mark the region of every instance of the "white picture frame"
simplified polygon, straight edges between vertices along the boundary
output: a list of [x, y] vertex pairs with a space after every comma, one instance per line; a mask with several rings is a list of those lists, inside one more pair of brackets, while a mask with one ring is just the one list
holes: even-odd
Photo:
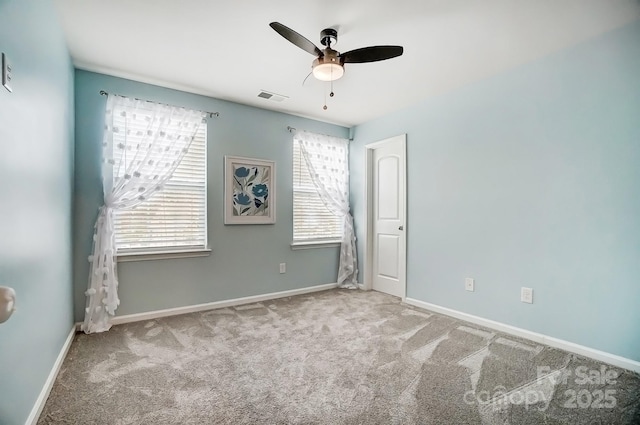
[[224, 224], [274, 224], [276, 220], [276, 165], [274, 161], [233, 156], [225, 156]]

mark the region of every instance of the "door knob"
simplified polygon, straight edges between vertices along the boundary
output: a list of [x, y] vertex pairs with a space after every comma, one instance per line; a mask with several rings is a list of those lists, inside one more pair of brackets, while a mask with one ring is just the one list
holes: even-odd
[[9, 319], [9, 318], [15, 310], [15, 301], [16, 295], [13, 289], [8, 287], [0, 286], [0, 323], [2, 323]]
[[404, 230], [404, 226], [400, 225], [398, 229], [399, 230], [401, 231]]

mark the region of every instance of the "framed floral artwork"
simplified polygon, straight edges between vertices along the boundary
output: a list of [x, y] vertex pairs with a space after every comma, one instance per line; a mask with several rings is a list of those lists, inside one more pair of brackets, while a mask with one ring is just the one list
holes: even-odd
[[225, 214], [225, 224], [272, 224], [276, 222], [276, 170], [274, 161], [230, 156], [225, 156], [225, 192], [224, 196]]

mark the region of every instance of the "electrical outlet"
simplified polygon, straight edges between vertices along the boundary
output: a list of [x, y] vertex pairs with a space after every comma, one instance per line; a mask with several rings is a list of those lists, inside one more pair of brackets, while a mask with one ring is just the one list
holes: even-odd
[[474, 279], [472, 278], [465, 278], [465, 290], [468, 291], [474, 291]]
[[286, 263], [280, 263], [279, 266], [279, 270], [280, 274], [282, 274], [286, 273]]
[[11, 82], [12, 78], [12, 66], [7, 57], [5, 53], [2, 53], [2, 83], [5, 88], [10, 92], [12, 92]]
[[521, 290], [521, 302], [532, 304], [533, 302], [533, 290], [532, 288], [522, 287]]

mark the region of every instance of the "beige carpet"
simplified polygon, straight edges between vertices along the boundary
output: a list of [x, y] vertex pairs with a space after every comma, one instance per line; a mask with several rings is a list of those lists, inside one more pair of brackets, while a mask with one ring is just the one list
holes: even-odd
[[397, 298], [374, 292], [335, 290], [243, 306], [116, 326], [104, 334], [77, 334], [38, 424], [237, 424], [640, 424], [640, 376], [557, 350], [401, 304]]

